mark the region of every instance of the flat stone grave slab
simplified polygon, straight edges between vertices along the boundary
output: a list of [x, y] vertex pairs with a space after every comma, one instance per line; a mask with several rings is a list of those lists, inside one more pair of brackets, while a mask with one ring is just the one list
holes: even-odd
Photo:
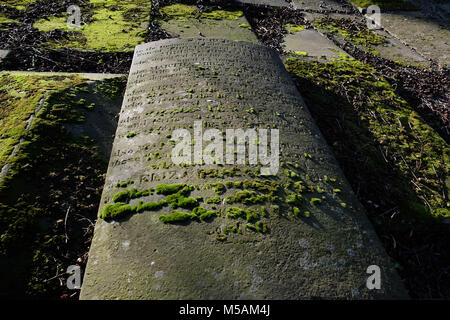
[[[403, 287], [362, 208], [351, 190], [330, 150], [313, 121], [300, 95], [276, 52], [266, 47], [246, 42], [197, 38], [164, 40], [138, 46], [135, 51], [108, 170], [97, 222], [81, 293], [80, 299], [295, 299], [316, 297], [329, 298], [405, 298]], [[381, 290], [369, 290], [367, 286], [367, 271], [370, 265], [380, 266], [382, 281]], [[234, 148], [236, 143], [245, 144], [246, 139], [250, 149]], [[271, 160], [267, 161], [268, 151], [269, 135]], [[258, 144], [259, 158], [254, 156]]]
[[316, 30], [312, 29], [306, 29], [301, 31], [287, 34], [284, 39], [284, 48], [288, 55], [295, 56], [313, 58], [324, 60], [331, 60], [340, 58], [343, 54], [348, 55], [330, 40]]
[[219, 38], [233, 40], [239, 40], [257, 43], [258, 41], [242, 11], [235, 9], [213, 9], [207, 7], [201, 14], [195, 5], [174, 4], [160, 8], [160, 13], [164, 16], [159, 22], [162, 29], [166, 31], [173, 37], [186, 38], [196, 37]]
[[[420, 67], [426, 67], [430, 65], [430, 61], [419, 52], [407, 45], [401, 40], [384, 30], [369, 30], [366, 26], [366, 18], [358, 14], [348, 14], [332, 13], [328, 14], [314, 13], [308, 13], [306, 19], [321, 33], [325, 34], [330, 38], [334, 39], [338, 43], [343, 44], [348, 41], [352, 43], [360, 49], [369, 53], [403, 64], [408, 64]], [[351, 31], [345, 30], [345, 25], [352, 23], [359, 25], [359, 31], [353, 30]], [[333, 20], [326, 20], [329, 18]]]
[[8, 7], [16, 10], [23, 11], [30, 5], [35, 3], [37, 1], [35, 0], [9, 0], [5, 1], [0, 1], [0, 5]]
[[69, 32], [68, 36], [61, 39], [50, 40], [45, 44], [49, 47], [54, 49], [63, 48], [72, 48], [85, 51], [114, 52], [122, 52], [133, 51], [136, 45], [145, 42], [146, 38], [146, 31], [149, 24], [151, 1], [145, 0], [127, 0], [121, 1], [99, 0], [89, 0], [87, 6], [80, 6], [81, 20], [80, 29], [69, 27], [68, 22], [69, 15], [65, 11], [55, 15], [50, 15], [34, 22], [33, 26], [42, 32], [46, 33], [58, 30]]
[[9, 50], [0, 50], [0, 64], [4, 58], [5, 59], [9, 52]]

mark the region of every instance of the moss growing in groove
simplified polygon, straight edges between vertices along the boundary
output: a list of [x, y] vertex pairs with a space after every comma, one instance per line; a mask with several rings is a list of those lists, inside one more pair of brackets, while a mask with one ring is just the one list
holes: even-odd
[[244, 15], [242, 11], [238, 11], [218, 10], [213, 10], [209, 12], [203, 12], [201, 15], [202, 18], [204, 18], [216, 20], [237, 20]]
[[89, 17], [88, 21], [83, 21], [80, 29], [69, 29], [67, 25], [67, 15], [57, 16], [53, 16], [36, 21], [32, 26], [43, 32], [50, 32], [57, 29], [71, 32], [68, 37], [62, 40], [54, 41], [50, 41], [46, 44], [53, 48], [74, 47], [84, 50], [108, 52], [113, 51], [125, 52], [134, 50], [135, 46], [141, 43], [145, 42], [146, 27], [150, 14], [150, 1], [142, 0], [124, 0], [120, 1], [110, 0], [91, 0], [89, 6], [82, 7], [82, 11], [83, 17]]
[[139, 191], [135, 188], [131, 188], [133, 189], [130, 189], [129, 194], [130, 199], [134, 199], [147, 196], [150, 195], [150, 190], [145, 190]]
[[187, 209], [197, 207], [199, 204], [196, 198], [186, 198], [182, 196], [177, 197], [176, 201], [173, 199], [169, 200], [169, 197], [172, 197], [173, 195], [169, 196], [167, 198], [168, 203], [174, 208], [176, 208], [178, 207]]
[[265, 207], [263, 206], [260, 207], [261, 212], [261, 216], [264, 217], [268, 216], [267, 215], [267, 212]]
[[112, 199], [115, 203], [119, 202], [123, 202], [127, 201], [131, 199], [134, 199], [150, 195], [150, 190], [145, 190], [139, 191], [135, 188], [131, 188], [133, 189], [121, 191], [115, 194]]
[[[75, 119], [81, 119], [80, 114], [76, 109], [78, 104], [74, 102], [74, 97], [70, 96], [75, 89], [86, 86], [85, 81], [82, 77], [76, 76], [45, 76], [18, 74], [0, 73], [0, 105], [2, 105], [0, 116], [0, 168], [10, 161], [8, 158], [15, 146], [19, 143], [20, 139], [27, 135], [27, 121], [39, 105], [44, 96], [44, 92], [53, 92], [48, 96], [40, 113], [33, 123], [32, 129], [41, 120], [37, 118], [45, 117], [51, 113], [51, 119], [46, 119], [54, 123], [62, 121], [75, 122]], [[54, 106], [56, 100], [60, 104], [58, 109]], [[56, 116], [59, 110], [61, 114], [58, 119]]]
[[177, 208], [179, 207], [187, 209], [196, 207], [199, 205], [199, 201], [195, 198], [184, 197], [188, 195], [189, 195], [192, 190], [193, 190], [193, 186], [186, 186], [177, 192], [178, 193], [167, 195], [166, 200], [169, 205], [173, 208]]
[[164, 215], [159, 216], [159, 220], [162, 222], [167, 224], [167, 223], [171, 224], [180, 222], [184, 222], [196, 219], [197, 215], [193, 213], [179, 212], [181, 211], [174, 210], [172, 213]]
[[134, 132], [130, 132], [126, 134], [127, 139], [128, 138], [132, 138], [136, 136], [137, 134], [137, 133], [133, 131]]
[[26, 10], [28, 6], [35, 3], [37, 1], [35, 0], [9, 0], [7, 1], [0, 1], [0, 2], [1, 5], [5, 4], [7, 7], [11, 7], [16, 9], [17, 10], [22, 11]]
[[313, 205], [317, 205], [321, 204], [322, 200], [323, 199], [317, 198], [311, 198], [310, 200], [310, 204]]
[[262, 203], [266, 202], [271, 197], [264, 195], [258, 195], [253, 191], [244, 190], [242, 191], [238, 191], [234, 196], [230, 196], [225, 199], [226, 204], [227, 203], [242, 203], [248, 205]]
[[255, 224], [257, 225], [247, 224], [246, 223], [246, 227], [251, 230], [256, 231], [254, 232], [266, 233], [268, 230], [267, 226], [261, 221], [259, 221]]
[[287, 24], [283, 26], [287, 31], [293, 34], [300, 32], [306, 29], [306, 26], [302, 25], [291, 24]]

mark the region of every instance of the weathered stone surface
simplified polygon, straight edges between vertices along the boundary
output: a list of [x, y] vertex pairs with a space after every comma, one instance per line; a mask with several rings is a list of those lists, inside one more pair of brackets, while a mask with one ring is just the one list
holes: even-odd
[[[252, 31], [250, 26], [242, 11], [229, 11], [229, 18], [226, 17], [227, 10], [222, 18], [220, 14], [215, 15], [215, 11], [207, 7], [203, 9], [206, 12], [205, 16], [192, 14], [179, 15], [182, 14], [175, 11], [172, 16], [167, 14], [165, 18], [159, 21], [161, 28], [167, 32], [173, 37], [185, 38], [198, 37], [215, 38], [245, 41], [256, 43], [258, 42], [256, 35]], [[185, 10], [195, 10], [196, 6], [192, 5], [190, 6], [185, 6]], [[207, 18], [209, 13], [211, 18]], [[172, 10], [166, 10], [169, 12]]]
[[[160, 41], [139, 46], [136, 49], [108, 170], [100, 211], [113, 202], [113, 197], [123, 190], [117, 184], [125, 181], [138, 191], [149, 190], [163, 183], [185, 183], [196, 186], [189, 196], [210, 199], [217, 195], [220, 199], [217, 204], [200, 204], [208, 210], [215, 210], [218, 215], [206, 221], [197, 219], [179, 224], [164, 224], [157, 217], [173, 212], [168, 206], [156, 212], [146, 211], [128, 216], [116, 221], [98, 219], [81, 294], [81, 299], [294, 299], [315, 297], [332, 298], [395, 298], [406, 297], [403, 288], [366, 216], [306, 108], [301, 97], [275, 52], [259, 45], [218, 39], [178, 39]], [[279, 129], [282, 166], [276, 176], [259, 176], [260, 166], [230, 165], [198, 165], [176, 166], [171, 161], [170, 136], [176, 128], [190, 129], [195, 121], [203, 121], [204, 129], [253, 128]], [[248, 184], [250, 191], [255, 183], [276, 185], [278, 199], [265, 197], [265, 191], [255, 192], [265, 200], [257, 204], [240, 202], [229, 205], [229, 199], [237, 194], [234, 184], [215, 192], [210, 184], [227, 182]], [[256, 218], [269, 228], [264, 232], [253, 232], [244, 219], [226, 216], [227, 208], [233, 207], [260, 212], [262, 205], [265, 213]], [[367, 290], [367, 267], [378, 264], [382, 271], [382, 286], [380, 290]], [[292, 187], [294, 182], [297, 188], [304, 184], [303, 202], [298, 204], [300, 214], [295, 215], [287, 199], [289, 194], [299, 194]], [[152, 192], [140, 198], [129, 200], [129, 204], [135, 206], [140, 201], [159, 201], [165, 198], [160, 194]], [[239, 232], [226, 232], [227, 226], [235, 227]]]
[[267, 5], [277, 7], [286, 7], [290, 5], [290, 1], [282, 0], [235, 0], [235, 2], [246, 4], [261, 5]]
[[389, 32], [405, 43], [415, 49], [424, 56], [435, 61], [440, 65], [444, 67], [450, 66], [450, 30], [433, 21], [425, 19], [423, 13], [413, 12], [402, 12], [400, 13], [384, 13], [382, 17], [382, 26]]
[[309, 57], [319, 58], [329, 60], [339, 58], [339, 53], [345, 54], [341, 49], [330, 40], [321, 34], [317, 31], [313, 29], [308, 29], [292, 34], [287, 34], [284, 39], [284, 47], [286, 51], [295, 52], [303, 52]]
[[327, 0], [323, 1], [311, 0], [303, 0], [301, 1], [297, 0], [292, 2], [293, 8], [298, 10], [313, 11], [330, 11], [345, 12], [349, 12], [351, 8], [351, 4], [341, 1]]
[[149, 25], [151, 1], [143, 0], [124, 0], [120, 1], [110, 0], [90, 0], [83, 4], [80, 4], [80, 27], [75, 27], [71, 26], [68, 21], [70, 15], [63, 11], [56, 15], [50, 15], [41, 19], [34, 21], [33, 27], [44, 33], [51, 32], [55, 30], [61, 30], [69, 32], [68, 36], [63, 39], [51, 40], [45, 43], [45, 46], [55, 49], [66, 48], [71, 48], [84, 51], [115, 52], [123, 52], [132, 51], [137, 44], [144, 43], [146, 38], [145, 32]]

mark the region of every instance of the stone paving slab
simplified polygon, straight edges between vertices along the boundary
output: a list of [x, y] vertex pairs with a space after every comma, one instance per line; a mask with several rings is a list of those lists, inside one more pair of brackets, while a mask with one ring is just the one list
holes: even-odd
[[[430, 66], [430, 61], [417, 50], [417, 51], [406, 43], [385, 30], [380, 29], [371, 31], [385, 39], [385, 43], [367, 46], [356, 45], [361, 49], [366, 52], [378, 55], [381, 57], [402, 63], [409, 64], [419, 67], [426, 67]], [[304, 14], [306, 20], [313, 24], [319, 20], [327, 17], [338, 20], [341, 19], [349, 19], [361, 25], [365, 28], [366, 24], [366, 19], [363, 15], [357, 14], [327, 13], [327, 14], [312, 12], [308, 12]], [[317, 29], [322, 33], [326, 33], [336, 41], [343, 44], [346, 40], [340, 35], [335, 33], [331, 33], [325, 30]]]
[[400, 12], [396, 13], [383, 13], [381, 25], [390, 33], [403, 42], [415, 49], [422, 55], [429, 59], [433, 60], [443, 67], [450, 67], [450, 30], [430, 20], [424, 18], [425, 13], [411, 12]]
[[[104, 156], [108, 158], [112, 143], [112, 136], [115, 131], [114, 119], [120, 110], [120, 101], [113, 102], [98, 91], [97, 85], [104, 79], [125, 77], [122, 75], [115, 74], [71, 73], [34, 72], [17, 71], [1, 71], [0, 77], [5, 76], [20, 77], [22, 82], [27, 83], [27, 78], [38, 84], [42, 82], [42, 86], [33, 87], [33, 94], [41, 94], [38, 100], [44, 102], [46, 98], [53, 92], [65, 90], [70, 87], [67, 83], [73, 83], [74, 86], [84, 83], [92, 87], [92, 92], [88, 93], [81, 93], [79, 99], [84, 100], [84, 105], [93, 107], [86, 108], [86, 122], [79, 124], [67, 124], [67, 129], [76, 135], [88, 135], [93, 137], [97, 142], [103, 152]], [[26, 128], [27, 132], [32, 127], [33, 122], [42, 106], [36, 105], [30, 105], [34, 112], [30, 108]], [[15, 97], [26, 96], [29, 89], [18, 90], [13, 90], [7, 93]], [[3, 106], [16, 112], [13, 99]], [[0, 145], [4, 147], [2, 152], [11, 149], [9, 142], [5, 140]], [[19, 115], [16, 120], [7, 119], [7, 117], [1, 121], [19, 121], [21, 117], [22, 111], [17, 110]], [[17, 143], [13, 152], [15, 155], [19, 151]], [[20, 127], [25, 119], [23, 119], [16, 125]], [[2, 170], [2, 177], [8, 173], [4, 170]], [[15, 83], [11, 83], [12, 87], [16, 87]], [[58, 85], [58, 81], [63, 83]], [[16, 85], [20, 88], [20, 83]], [[8, 107], [8, 103], [12, 104]]]
[[380, 35], [385, 37], [386, 43], [379, 45], [373, 47], [373, 49], [379, 56], [393, 61], [397, 61], [403, 63], [419, 67], [430, 67], [430, 61], [425, 57], [415, 50], [400, 40], [394, 37], [389, 33], [383, 30], [377, 30], [376, 33]]
[[294, 34], [291, 33], [286, 35], [284, 39], [284, 47], [286, 51], [291, 52], [295, 54], [295, 52], [301, 52], [297, 55], [304, 55], [301, 53], [305, 52], [305, 56], [328, 60], [336, 59], [340, 57], [339, 53], [344, 54], [346, 53], [325, 36], [321, 34], [316, 30], [312, 29], [308, 29], [301, 31]]
[[150, 1], [144, 0], [139, 0], [135, 1], [129, 0], [122, 1], [100, 0], [90, 0], [87, 6], [81, 7], [81, 23], [80, 28], [75, 28], [69, 27], [67, 22], [69, 15], [65, 12], [59, 14], [55, 16], [49, 16], [34, 22], [33, 26], [42, 32], [50, 32], [54, 30], [59, 30], [70, 32], [68, 39], [51, 40], [46, 43], [47, 46], [55, 49], [67, 47], [84, 51], [117, 52], [125, 52], [133, 51], [135, 46], [146, 41], [145, 33], [149, 24], [150, 14]]

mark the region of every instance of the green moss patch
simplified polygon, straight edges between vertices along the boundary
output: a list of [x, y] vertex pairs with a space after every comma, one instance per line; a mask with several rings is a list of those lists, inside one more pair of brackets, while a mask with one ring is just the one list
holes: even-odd
[[197, 218], [196, 214], [190, 213], [182, 212], [174, 210], [171, 214], [161, 215], [159, 218], [160, 221], [164, 223], [174, 223], [185, 222]]
[[384, 36], [381, 36], [370, 30], [364, 27], [356, 28], [354, 22], [350, 19], [341, 19], [325, 18], [323, 19], [317, 19], [313, 25], [317, 28], [323, 30], [332, 34], [342, 36], [346, 41], [350, 41], [356, 45], [360, 45], [365, 47], [369, 47], [383, 44], [387, 41]]
[[[247, 22], [242, 11], [235, 8], [232, 5], [224, 7], [210, 6], [203, 6], [201, 9], [195, 5], [177, 4], [173, 4], [159, 8], [157, 20], [161, 28], [174, 37], [188, 38], [193, 37], [197, 37], [201, 34], [203, 37], [214, 38], [223, 38], [233, 40], [247, 41], [256, 43], [257, 39], [251, 30], [251, 26]], [[188, 96], [192, 97], [192, 93]]]
[[184, 184], [161, 184], [156, 187], [156, 193], [159, 194], [168, 195], [177, 193], [179, 191], [187, 185], [183, 183]]
[[[351, 177], [358, 176], [358, 188], [366, 189], [368, 199], [383, 195], [384, 201], [392, 201], [392, 206], [398, 206], [407, 215], [442, 217], [450, 217], [450, 205], [448, 197], [450, 160], [448, 144], [431, 128], [423, 120], [405, 101], [400, 98], [386, 80], [369, 65], [356, 61], [339, 61], [328, 63], [307, 62], [294, 59], [286, 59], [286, 66], [289, 71], [296, 75], [299, 85], [316, 120], [332, 146], [346, 174]], [[331, 125], [324, 119], [339, 119], [341, 130], [337, 129], [334, 121]], [[361, 181], [367, 185], [361, 187]]]

